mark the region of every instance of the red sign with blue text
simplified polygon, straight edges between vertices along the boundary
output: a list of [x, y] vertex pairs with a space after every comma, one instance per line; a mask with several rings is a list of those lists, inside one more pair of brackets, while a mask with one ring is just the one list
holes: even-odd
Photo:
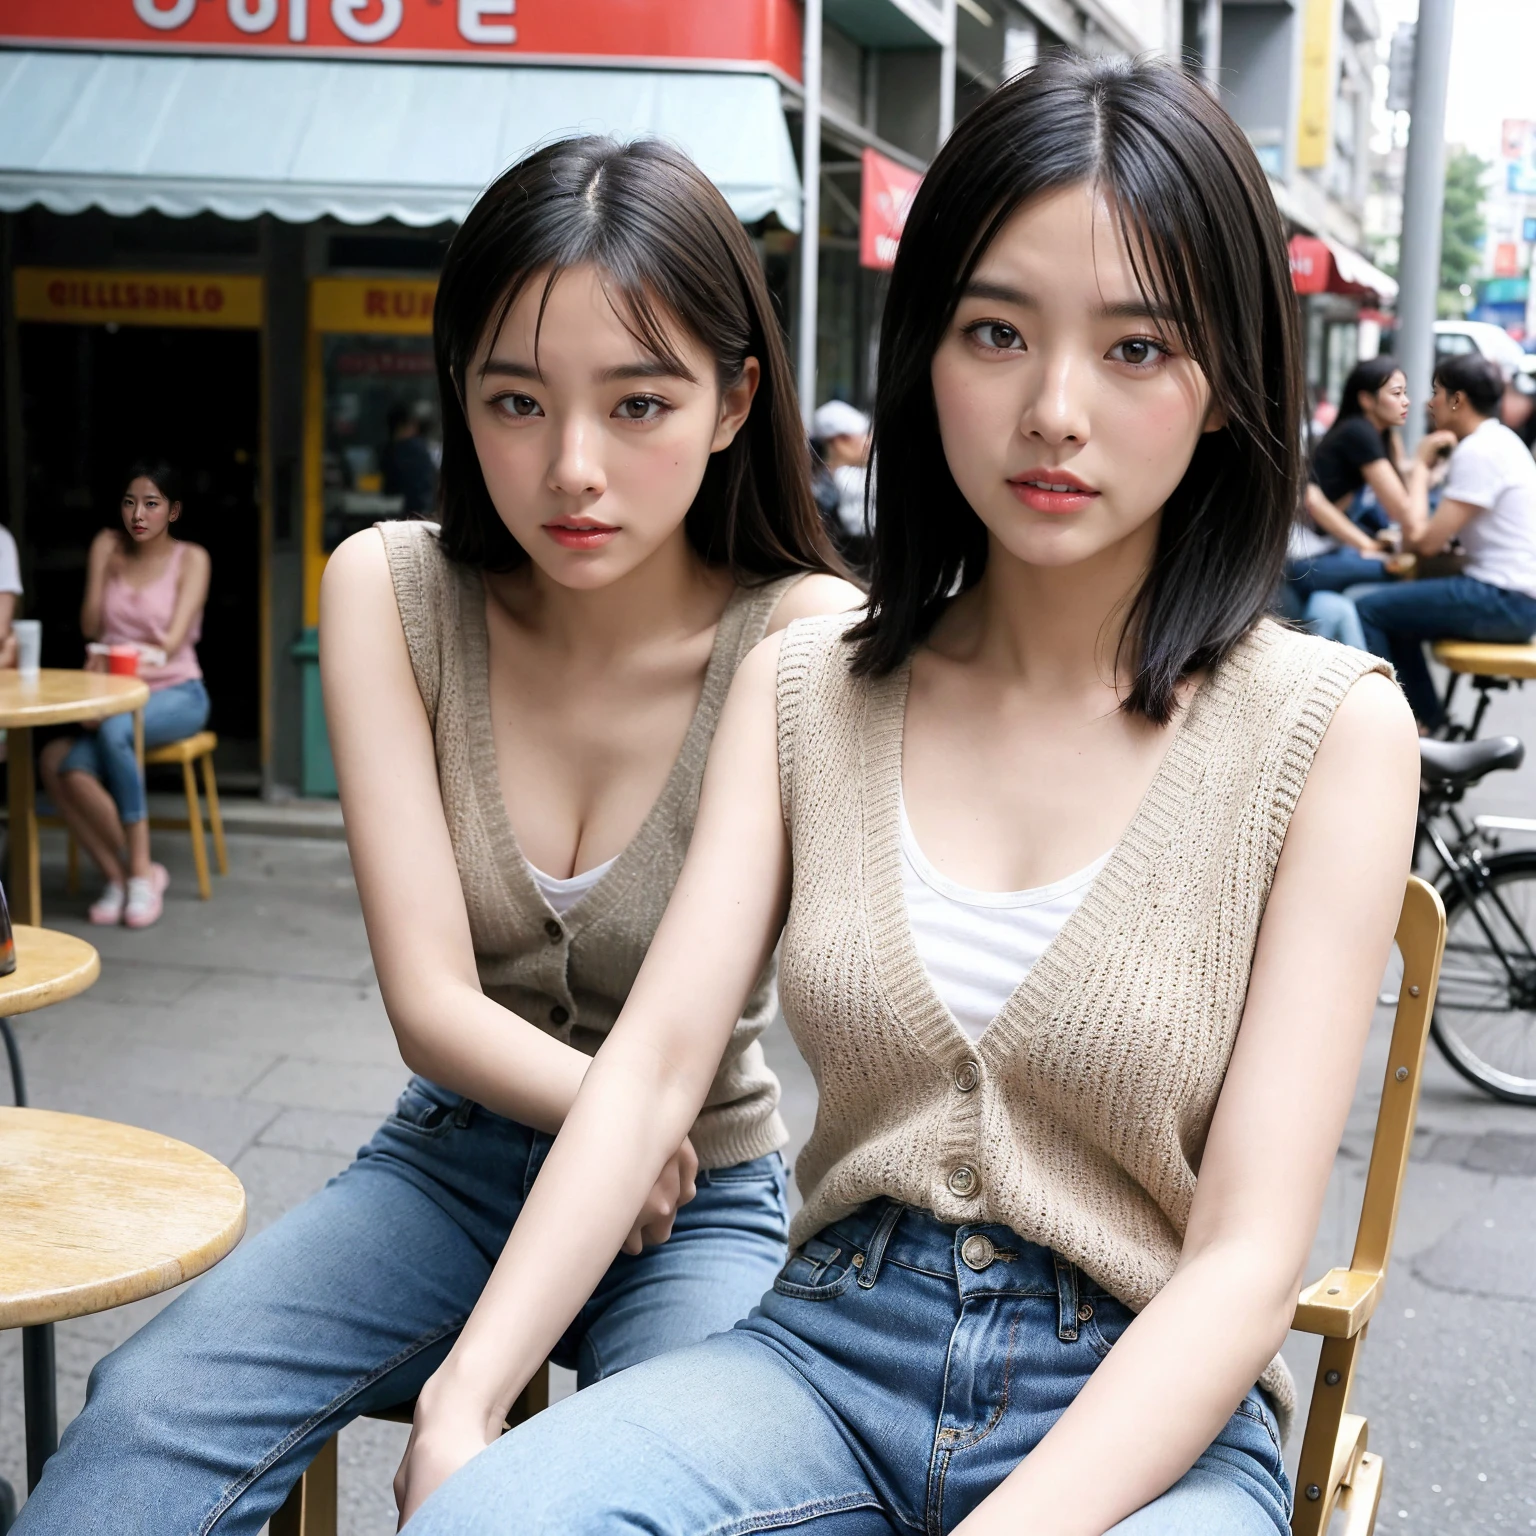
[[579, 61], [767, 64], [798, 80], [801, 55], [800, 10], [795, 0], [0, 0], [0, 44], [173, 51], [342, 55], [378, 54], [459, 61], [488, 58]]

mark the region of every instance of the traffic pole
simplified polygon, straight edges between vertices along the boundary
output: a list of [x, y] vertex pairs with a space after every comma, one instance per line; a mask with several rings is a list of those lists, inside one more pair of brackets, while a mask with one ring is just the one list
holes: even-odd
[[1399, 264], [1398, 326], [1395, 356], [1405, 372], [1412, 405], [1404, 431], [1405, 446], [1411, 450], [1423, 434], [1424, 407], [1430, 395], [1434, 356], [1434, 326], [1439, 285], [1444, 194], [1444, 136], [1454, 0], [1419, 0], [1409, 132], [1406, 154]]
[[803, 189], [799, 279], [797, 383], [802, 419], [808, 432], [816, 405], [819, 262], [822, 65], [822, 0], [804, 0], [803, 76], [804, 100], [802, 154]]

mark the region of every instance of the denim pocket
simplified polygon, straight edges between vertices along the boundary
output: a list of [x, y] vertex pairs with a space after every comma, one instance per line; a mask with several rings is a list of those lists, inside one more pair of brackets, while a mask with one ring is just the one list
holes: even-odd
[[792, 1298], [818, 1301], [835, 1299], [848, 1289], [857, 1272], [853, 1262], [856, 1250], [845, 1241], [835, 1242], [817, 1235], [809, 1239], [791, 1254], [789, 1260], [774, 1281], [774, 1289], [778, 1294]]
[[1091, 1313], [1085, 1320], [1079, 1312], [1081, 1334], [1101, 1359], [1105, 1358], [1115, 1344], [1134, 1320], [1135, 1316], [1125, 1305], [1102, 1291], [1091, 1289], [1084, 1293], [1084, 1310]]
[[432, 1138], [441, 1137], [456, 1125], [462, 1127], [467, 1121], [469, 1101], [419, 1076], [413, 1076], [400, 1096], [390, 1116], [390, 1123], [419, 1135]]
[[1239, 1405], [1222, 1439], [1226, 1440], [1236, 1429], [1243, 1449], [1260, 1461], [1284, 1493], [1289, 1504], [1290, 1486], [1285, 1468], [1278, 1421], [1260, 1390], [1254, 1387]]

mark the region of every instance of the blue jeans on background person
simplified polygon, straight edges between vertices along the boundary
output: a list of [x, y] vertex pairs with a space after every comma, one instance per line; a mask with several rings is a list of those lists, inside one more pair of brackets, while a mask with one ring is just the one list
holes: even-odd
[[1445, 722], [1444, 710], [1433, 684], [1423, 650], [1423, 642], [1444, 639], [1523, 644], [1536, 634], [1536, 597], [1503, 588], [1464, 575], [1401, 583], [1348, 594], [1356, 605], [1369, 650], [1392, 663], [1417, 720], [1433, 729]]
[[[256, 1536], [325, 1441], [361, 1413], [410, 1401], [444, 1358], [483, 1288], [553, 1140], [420, 1078], [413, 1078], [394, 1110], [356, 1160], [320, 1192], [250, 1239], [94, 1368], [84, 1410], [70, 1425], [13, 1530], [28, 1536]], [[588, 1384], [729, 1327], [755, 1304], [784, 1260], [787, 1229], [785, 1166], [778, 1154], [699, 1175], [697, 1196], [679, 1211], [669, 1242], [617, 1258], [552, 1357]]]
[[1291, 559], [1286, 562], [1286, 583], [1304, 601], [1314, 593], [1321, 591], [1340, 593], [1355, 585], [1385, 581], [1387, 575], [1384, 558], [1369, 557], [1353, 549], [1339, 548], [1311, 558]]
[[1314, 592], [1307, 598], [1301, 621], [1309, 632], [1362, 651], [1368, 649], [1359, 615], [1354, 603], [1346, 594], [1321, 589]]
[[[60, 764], [59, 773], [85, 772], [102, 783], [113, 797], [124, 827], [143, 820], [147, 813], [143, 779], [135, 753], [132, 713], [109, 716], [94, 731], [77, 738]], [[143, 708], [145, 749], [151, 749], [187, 738], [205, 727], [211, 706], [203, 680], [194, 679], [152, 692]]]
[[[953, 1530], [1038, 1444], [1132, 1321], [1132, 1314], [1060, 1257], [999, 1225], [950, 1226], [921, 1211], [879, 1200], [832, 1224], [795, 1252], [758, 1309], [731, 1331], [633, 1369], [530, 1419], [476, 1457], [428, 1499], [407, 1529], [416, 1536], [732, 1536], [793, 1529], [808, 1536], [897, 1536]], [[1199, 1460], [1168, 1492], [1112, 1528], [1116, 1536], [1289, 1536], [1290, 1492], [1273, 1411], [1254, 1388]]]

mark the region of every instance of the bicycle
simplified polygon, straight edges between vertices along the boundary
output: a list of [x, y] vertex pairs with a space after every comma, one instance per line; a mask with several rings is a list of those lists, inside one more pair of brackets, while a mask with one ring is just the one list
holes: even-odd
[[1426, 848], [1437, 856], [1442, 870], [1435, 882], [1447, 914], [1445, 955], [1431, 1031], [1437, 1047], [1457, 1072], [1492, 1096], [1511, 1102], [1536, 1104], [1536, 880], [1536, 850], [1498, 852], [1499, 830], [1536, 831], [1536, 822], [1488, 815], [1469, 821], [1458, 808], [1466, 791], [1492, 772], [1517, 769], [1524, 760], [1524, 744], [1514, 736], [1458, 741], [1421, 741], [1421, 798], [1414, 861], [1416, 870]]

